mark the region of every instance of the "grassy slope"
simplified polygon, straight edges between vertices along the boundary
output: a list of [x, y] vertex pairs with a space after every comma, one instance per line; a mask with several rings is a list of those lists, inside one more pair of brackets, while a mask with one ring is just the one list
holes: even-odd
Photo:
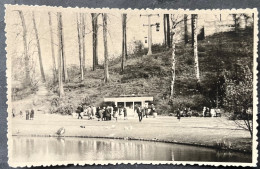
[[[137, 58], [131, 58], [127, 60], [124, 73], [120, 73], [120, 67], [121, 63], [115, 63], [109, 67], [111, 81], [107, 84], [103, 84], [103, 69], [98, 69], [94, 72], [89, 70], [86, 74], [84, 82], [79, 82], [79, 75], [76, 69], [74, 69], [74, 73], [70, 72], [71, 81], [65, 85], [65, 92], [71, 103], [74, 105], [78, 104], [84, 97], [89, 96], [94, 104], [101, 104], [103, 96], [113, 96], [125, 94], [128, 95], [134, 94], [154, 96], [154, 99], [157, 106], [158, 112], [162, 114], [168, 113], [172, 110], [168, 104], [168, 98], [170, 93], [171, 73], [171, 49], [165, 52], [154, 54], [151, 56], [145, 56]], [[252, 53], [253, 45], [252, 32], [246, 32], [244, 31], [240, 34], [235, 36], [232, 32], [218, 34], [208, 37], [204, 40], [198, 42], [199, 65], [202, 84], [209, 84], [217, 74], [216, 69], [218, 66], [221, 70], [225, 69], [229, 71], [233, 69], [233, 65], [238, 62], [249, 65], [252, 65]], [[175, 108], [180, 102], [195, 109], [201, 109], [202, 104], [207, 104], [207, 91], [202, 96], [196, 89], [196, 82], [194, 68], [193, 50], [190, 44], [185, 45], [182, 43], [176, 44], [176, 76], [175, 91], [176, 95], [174, 101]]]

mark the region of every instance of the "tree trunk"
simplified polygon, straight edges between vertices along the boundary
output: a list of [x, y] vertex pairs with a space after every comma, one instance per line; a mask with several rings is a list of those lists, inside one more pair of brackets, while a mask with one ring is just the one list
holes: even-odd
[[53, 69], [52, 67], [53, 71], [53, 82], [54, 84], [57, 80], [57, 74], [56, 63], [55, 58], [54, 47], [53, 36], [52, 25], [51, 14], [52, 13], [48, 12], [49, 18], [49, 27], [50, 31], [51, 45], [52, 58], [53, 64]]
[[126, 44], [125, 46], [126, 41], [125, 43], [126, 39], [125, 40], [126, 36], [126, 32], [125, 34], [126, 30], [126, 14], [122, 14], [122, 50], [121, 65], [121, 69], [122, 73], [124, 71], [124, 67], [126, 56], [126, 48], [125, 50]]
[[85, 57], [86, 53], [85, 44], [85, 25], [86, 27], [85, 22], [85, 15], [86, 14], [82, 13], [81, 21], [82, 27], [82, 33], [81, 31], [82, 35], [82, 53], [83, 57], [82, 62], [83, 76], [83, 80], [84, 78], [84, 74], [86, 70], [85, 65]]
[[167, 44], [168, 48], [171, 48], [171, 38], [170, 35], [171, 37], [170, 32], [170, 21], [169, 14], [166, 14], [167, 30]]
[[63, 78], [64, 82], [67, 82], [68, 78], [67, 69], [66, 62], [66, 58], [64, 48], [65, 48], [64, 41], [65, 43], [64, 38], [63, 24], [62, 19], [62, 15], [60, 12], [60, 22], [61, 28], [60, 26], [61, 32], [61, 38], [62, 52], [61, 50], [62, 54], [63, 70]]
[[172, 75], [171, 86], [171, 93], [170, 97], [172, 100], [174, 96], [174, 92], [175, 76], [175, 66], [176, 62], [175, 57], [175, 49], [176, 51], [175, 44], [175, 31], [176, 27], [174, 26], [173, 25], [172, 32], [172, 64], [171, 71]]
[[127, 60], [128, 59], [127, 50], [127, 32], [126, 34], [127, 30], [126, 28], [127, 20], [127, 14], [125, 14], [125, 30], [124, 34], [125, 32], [124, 37], [124, 42], [125, 48], [124, 46], [125, 54], [125, 59]]
[[79, 57], [80, 69], [81, 81], [85, 80], [84, 79], [84, 74], [82, 62], [82, 55], [81, 50], [82, 52], [82, 26], [81, 21], [82, 15], [80, 12], [79, 17], [77, 14], [77, 25], [78, 39], [79, 53]]
[[59, 90], [59, 96], [62, 97], [64, 96], [63, 81], [63, 65], [62, 52], [63, 48], [62, 41], [62, 27], [61, 18], [62, 20], [61, 13], [59, 12], [57, 12], [57, 19], [58, 25], [57, 30], [58, 28], [57, 32], [58, 42], [58, 74]]
[[184, 40], [186, 45], [188, 42], [188, 32], [187, 21], [188, 15], [186, 14], [184, 14]]
[[192, 42], [192, 48], [194, 45], [194, 14], [191, 14], [191, 28]]
[[237, 18], [237, 14], [233, 14], [234, 23], [235, 29], [235, 33], [237, 33], [238, 29]]
[[164, 44], [167, 48], [167, 43], [168, 45], [167, 40], [167, 25], [166, 18], [166, 14], [164, 14], [163, 19], [164, 23], [163, 21], [164, 25]]
[[27, 30], [24, 18], [23, 12], [19, 10], [18, 12], [20, 17], [23, 29], [23, 43], [24, 51], [25, 67], [25, 77], [24, 84], [25, 86], [30, 84], [31, 79], [30, 78], [29, 62], [28, 50], [27, 43]]
[[100, 14], [93, 13], [91, 14], [92, 18], [92, 33], [93, 31], [92, 35], [93, 51], [93, 71], [95, 71], [96, 67], [97, 64], [98, 66], [98, 45], [97, 47], [98, 41], [98, 15]]
[[107, 15], [105, 12], [103, 15], [103, 32], [104, 48], [104, 79], [105, 83], [109, 82], [109, 78], [108, 65], [108, 56], [107, 41]]
[[37, 44], [38, 55], [39, 59], [40, 69], [42, 80], [42, 82], [45, 82], [46, 81], [43, 67], [41, 52], [41, 48], [39, 39], [38, 35], [38, 31], [36, 25], [34, 12], [32, 12], [33, 26], [35, 34], [35, 36]]
[[197, 16], [198, 18], [197, 14], [193, 16], [193, 26], [194, 38], [193, 42], [194, 40], [194, 47], [193, 45], [194, 52], [195, 66], [194, 64], [195, 68], [195, 71], [197, 82], [200, 83], [199, 66], [198, 56], [197, 45]]

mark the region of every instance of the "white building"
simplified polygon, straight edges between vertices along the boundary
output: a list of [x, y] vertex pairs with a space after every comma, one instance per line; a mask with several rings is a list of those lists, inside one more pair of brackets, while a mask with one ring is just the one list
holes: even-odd
[[135, 105], [141, 105], [139, 106], [143, 107], [151, 102], [153, 102], [153, 98], [152, 96], [148, 96], [130, 95], [126, 95], [122, 96], [114, 96], [104, 97], [104, 102], [112, 102], [118, 107], [125, 107], [127, 108], [127, 112], [128, 116], [134, 116], [134, 109]]

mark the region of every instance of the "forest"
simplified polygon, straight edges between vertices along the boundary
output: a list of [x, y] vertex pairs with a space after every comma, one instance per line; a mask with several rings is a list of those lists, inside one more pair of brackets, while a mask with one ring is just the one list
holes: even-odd
[[[168, 115], [181, 107], [189, 107], [193, 110], [198, 112], [202, 111], [203, 107], [220, 108], [227, 114], [232, 114], [234, 118], [240, 118], [253, 107], [253, 44], [254, 16], [250, 14], [230, 14], [226, 16], [219, 14], [212, 14], [212, 19], [207, 20], [207, 16], [195, 14], [164, 14], [157, 17], [148, 15], [144, 17], [137, 15], [133, 18], [132, 14], [122, 13], [116, 17], [109, 13], [97, 13], [75, 12], [70, 13], [60, 12], [43, 12], [18, 10], [12, 12], [7, 23], [7, 27], [16, 27], [15, 32], [9, 32], [7, 36], [8, 45], [12, 46], [9, 55], [12, 59], [12, 102], [18, 102], [33, 96], [38, 101], [33, 101], [34, 106], [45, 105], [45, 110], [54, 113], [66, 114], [67, 110], [71, 105], [75, 107], [82, 102], [91, 105], [101, 105], [104, 96], [134, 95], [148, 95], [153, 97], [159, 115]], [[155, 32], [147, 32], [143, 34], [153, 34], [155, 42], [151, 43], [149, 36], [142, 40], [138, 39], [139, 34], [129, 28], [135, 23], [142, 23], [151, 17], [161, 21], [154, 24], [147, 24]], [[112, 53], [111, 49], [119, 46], [119, 52]], [[156, 37], [162, 38], [162, 43], [156, 43]], [[147, 54], [149, 45], [151, 44], [152, 54]], [[135, 28], [146, 29], [145, 24]], [[116, 39], [116, 44], [110, 43], [111, 39]], [[71, 24], [67, 16], [74, 18]], [[114, 19], [119, 23], [112, 27]], [[136, 22], [137, 18], [143, 18], [143, 21]], [[46, 22], [45, 26], [40, 26], [42, 22]], [[69, 47], [74, 51], [67, 51]], [[162, 32], [156, 35], [156, 31]], [[67, 42], [73, 37], [73, 41]], [[16, 18], [11, 21], [10, 17]]]

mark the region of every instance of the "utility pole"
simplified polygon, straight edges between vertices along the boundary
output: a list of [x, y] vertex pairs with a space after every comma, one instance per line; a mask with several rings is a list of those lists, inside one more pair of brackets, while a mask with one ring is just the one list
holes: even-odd
[[151, 27], [154, 26], [156, 26], [156, 30], [159, 31], [160, 24], [159, 23], [151, 24], [151, 17], [154, 16], [158, 16], [159, 18], [159, 14], [150, 14], [146, 15], [140, 15], [140, 17], [144, 16], [148, 17], [148, 24], [146, 25], [144, 24], [143, 26], [148, 26], [148, 51], [147, 55], [151, 55], [152, 53], [152, 31]]

